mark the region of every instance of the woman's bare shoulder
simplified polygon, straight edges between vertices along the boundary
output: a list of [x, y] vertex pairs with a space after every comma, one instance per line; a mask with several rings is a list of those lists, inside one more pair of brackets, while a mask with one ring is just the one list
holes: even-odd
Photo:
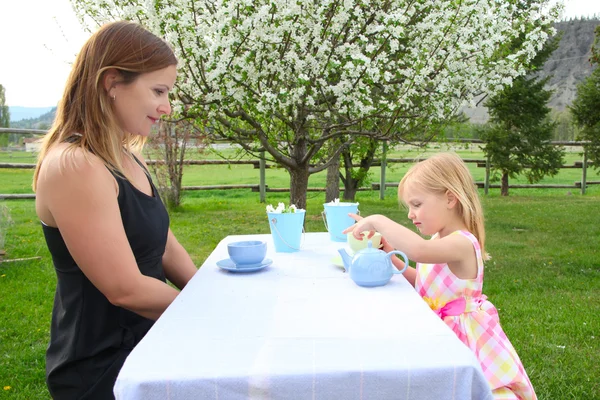
[[105, 172], [110, 175], [103, 161], [98, 157], [92, 153], [79, 147], [74, 147], [67, 143], [62, 143], [52, 147], [41, 162], [40, 171], [40, 179], [42, 180], [39, 184], [44, 180], [49, 180], [54, 182], [82, 178], [80, 177], [93, 179], [97, 176], [106, 175]]
[[98, 189], [112, 196], [118, 192], [118, 186], [114, 178], [101, 159], [90, 152], [83, 149], [71, 146], [67, 143], [61, 143], [50, 149], [41, 162], [38, 177], [36, 195], [38, 202], [49, 207], [56, 203], [66, 204], [77, 202], [93, 201], [93, 197], [97, 195]]

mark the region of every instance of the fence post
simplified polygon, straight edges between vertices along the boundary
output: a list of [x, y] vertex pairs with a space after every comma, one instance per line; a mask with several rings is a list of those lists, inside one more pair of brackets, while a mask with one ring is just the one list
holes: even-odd
[[383, 141], [382, 152], [381, 162], [380, 173], [380, 197], [379, 195], [380, 200], [384, 200], [385, 194], [385, 189], [386, 189], [385, 185], [386, 175], [385, 177], [386, 171], [386, 161], [387, 145], [387, 141]]
[[260, 178], [259, 185], [260, 201], [261, 203], [265, 203], [266, 199], [266, 189], [265, 168], [266, 170], [265, 163], [265, 156], [264, 151], [261, 151], [260, 154], [259, 162], [260, 172], [259, 174]]
[[581, 194], [584, 195], [586, 190], [586, 186], [587, 168], [587, 152], [584, 146], [583, 156], [582, 169], [581, 190]]
[[489, 188], [490, 170], [490, 159], [489, 154], [486, 158], [485, 175], [484, 190], [484, 194], [487, 195], [488, 195]]

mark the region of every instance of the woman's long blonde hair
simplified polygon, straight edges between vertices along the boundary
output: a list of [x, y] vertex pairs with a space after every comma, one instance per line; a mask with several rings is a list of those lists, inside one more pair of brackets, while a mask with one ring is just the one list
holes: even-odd
[[484, 259], [488, 258], [485, 248], [485, 234], [483, 210], [473, 177], [463, 160], [454, 153], [438, 153], [425, 160], [413, 165], [401, 180], [398, 190], [399, 199], [402, 198], [407, 184], [415, 185], [431, 193], [442, 195], [449, 191], [455, 195], [458, 201], [457, 210], [467, 228], [478, 240], [481, 247], [481, 253]]
[[78, 140], [73, 140], [68, 149], [70, 151], [81, 148], [99, 157], [111, 171], [127, 178], [121, 162], [121, 153], [124, 149], [140, 149], [146, 139], [123, 130], [118, 123], [113, 107], [112, 101], [104, 87], [104, 75], [110, 69], [117, 69], [123, 84], [130, 84], [141, 74], [156, 71], [178, 63], [172, 50], [167, 43], [138, 24], [132, 22], [122, 21], [107, 24], [102, 27], [88, 39], [77, 56], [65, 86], [64, 94], [58, 105], [54, 123], [43, 139], [33, 180], [33, 189], [36, 190], [40, 167], [50, 148], [57, 143], [65, 142], [76, 134]]

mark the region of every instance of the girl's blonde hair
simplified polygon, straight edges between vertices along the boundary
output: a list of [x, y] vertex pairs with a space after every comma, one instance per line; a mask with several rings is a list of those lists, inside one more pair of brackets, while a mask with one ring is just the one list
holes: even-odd
[[68, 151], [81, 148], [99, 157], [111, 171], [127, 178], [121, 162], [121, 151], [141, 148], [146, 139], [123, 130], [119, 124], [113, 108], [112, 100], [104, 87], [104, 75], [110, 69], [115, 69], [120, 73], [121, 84], [131, 84], [141, 74], [155, 71], [177, 64], [177, 60], [172, 50], [165, 41], [133, 22], [121, 21], [107, 24], [102, 27], [88, 39], [77, 56], [67, 81], [62, 99], [58, 105], [54, 123], [43, 139], [33, 180], [33, 189], [36, 190], [40, 167], [45, 156], [54, 144], [67, 141], [77, 135], [70, 145]]
[[485, 234], [483, 210], [473, 177], [462, 159], [454, 153], [439, 153], [412, 166], [402, 179], [399, 185], [398, 192], [399, 198], [402, 199], [405, 189], [408, 184], [417, 186], [431, 193], [442, 195], [449, 191], [455, 195], [458, 201], [457, 211], [470, 232], [478, 239], [483, 257], [488, 258], [485, 248]]

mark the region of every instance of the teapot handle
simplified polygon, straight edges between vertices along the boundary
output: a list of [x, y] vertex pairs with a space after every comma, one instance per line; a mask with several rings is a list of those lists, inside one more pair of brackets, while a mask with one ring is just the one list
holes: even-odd
[[392, 265], [392, 270], [393, 274], [400, 274], [404, 273], [407, 268], [409, 264], [408, 258], [407, 258], [406, 254], [401, 251], [397, 250], [393, 250], [385, 255], [390, 257], [390, 263], [391, 261], [391, 256], [395, 254], [398, 254], [402, 256], [404, 260], [404, 268], [401, 270], [399, 270]]

